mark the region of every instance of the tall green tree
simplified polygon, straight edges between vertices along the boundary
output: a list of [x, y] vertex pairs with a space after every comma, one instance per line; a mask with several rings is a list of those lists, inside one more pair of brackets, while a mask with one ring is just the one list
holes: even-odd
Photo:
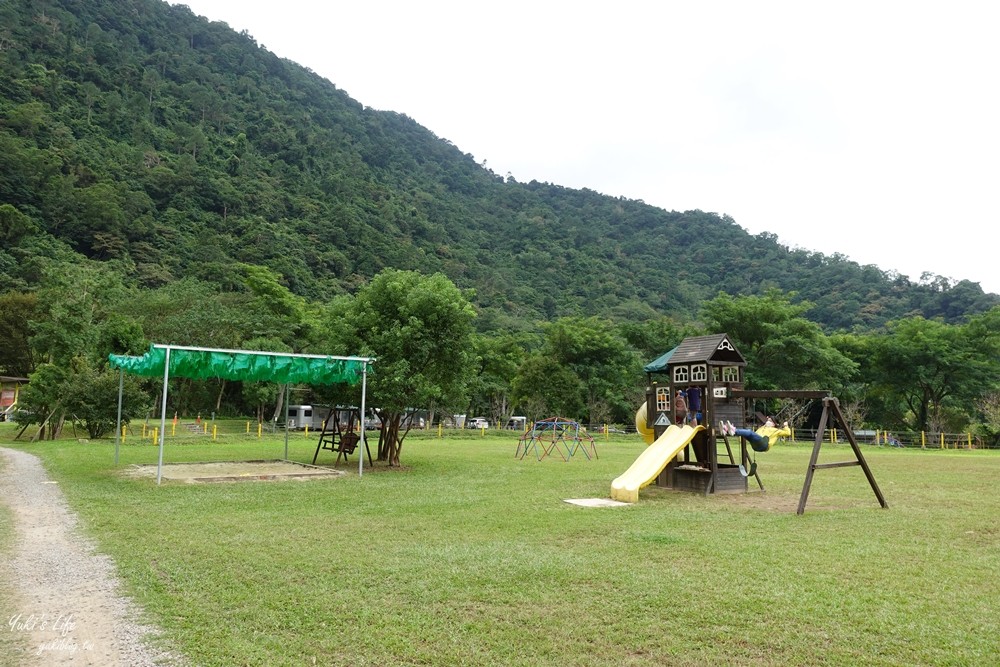
[[113, 433], [117, 422], [117, 400], [120, 388], [122, 397], [122, 423], [127, 425], [134, 419], [145, 415], [152, 405], [149, 395], [143, 390], [141, 380], [127, 375], [119, 381], [119, 373], [108, 368], [84, 363], [75, 368], [61, 389], [60, 401], [69, 418], [81, 423], [87, 431], [90, 438], [97, 439]]
[[39, 364], [37, 369], [29, 376], [30, 382], [21, 390], [19, 400], [19, 409], [14, 415], [14, 420], [26, 428], [31, 425], [38, 425], [38, 439], [55, 439], [61, 426], [61, 420], [65, 410], [63, 395], [71, 377], [70, 369], [49, 363]]
[[686, 337], [700, 335], [704, 333], [693, 326], [679, 324], [674, 318], [666, 316], [659, 316], [637, 321], [628, 320], [618, 323], [617, 327], [620, 334], [638, 354], [643, 363], [651, 362], [679, 344]]
[[475, 371], [470, 380], [469, 391], [471, 412], [478, 414], [489, 414], [492, 422], [504, 426], [513, 413], [514, 403], [512, 388], [512, 382], [527, 353], [527, 348], [530, 344], [528, 335], [503, 333], [495, 336], [481, 335], [474, 336], [473, 341]]
[[268, 337], [280, 340], [293, 351], [299, 352], [308, 347], [315, 334], [319, 315], [315, 308], [303, 297], [293, 294], [282, 282], [282, 276], [268, 267], [243, 264], [241, 267], [246, 285], [255, 297], [252, 307], [258, 318], [255, 332], [257, 337]]
[[[43, 361], [29, 377], [29, 385], [23, 398], [25, 406], [24, 420], [47, 428], [49, 437], [57, 437], [66, 418], [77, 416], [83, 421], [93, 424], [94, 432], [103, 431], [105, 423], [91, 409], [87, 393], [104, 386], [107, 353], [135, 350], [126, 349], [142, 338], [142, 334], [112, 315], [131, 291], [123, 284], [121, 275], [109, 265], [92, 262], [67, 264], [53, 260], [45, 263], [32, 321], [27, 324], [31, 332], [30, 344], [36, 358]], [[105, 415], [115, 416], [116, 402], [113, 396], [104, 406]]]
[[898, 415], [899, 425], [920, 431], [928, 430], [939, 431], [947, 429], [950, 413], [957, 412], [968, 418], [978, 397], [997, 382], [997, 337], [995, 328], [989, 336], [983, 328], [995, 327], [996, 316], [968, 325], [950, 325], [940, 321], [913, 317], [889, 324], [885, 334], [873, 337], [870, 343], [870, 371], [874, 390], [905, 407], [905, 411]]
[[701, 314], [709, 330], [720, 333], [727, 333], [746, 358], [748, 385], [760, 389], [802, 389], [817, 388], [837, 390], [845, 384], [857, 370], [857, 364], [837, 350], [819, 326], [803, 317], [810, 307], [808, 303], [792, 304], [791, 296], [774, 289], [763, 296], [733, 296], [724, 293], [705, 303]]
[[333, 343], [342, 354], [369, 355], [377, 358], [373, 374], [369, 379], [369, 404], [377, 408], [382, 422], [378, 457], [393, 466], [399, 465], [403, 442], [411, 422], [404, 418], [414, 410], [432, 405], [453, 407], [463, 404], [471, 371], [473, 322], [475, 314], [466, 296], [443, 274], [425, 275], [416, 272], [388, 269], [378, 275], [353, 298], [339, 301], [331, 310], [327, 328], [334, 336]]
[[102, 336], [102, 328], [112, 312], [118, 308], [130, 292], [123, 282], [122, 274], [114, 270], [113, 265], [87, 261], [71, 264], [51, 262], [44, 267], [42, 283], [37, 292], [38, 315], [32, 324], [31, 344], [44, 361], [66, 366], [74, 357], [100, 357], [108, 352], [97, 348]]
[[35, 352], [30, 342], [30, 325], [36, 319], [37, 297], [35, 293], [8, 292], [0, 296], [0, 341], [4, 341], [0, 348], [0, 375], [19, 377], [27, 377], [35, 368]]
[[572, 369], [561, 363], [548, 354], [536, 353], [527, 357], [521, 365], [512, 383], [512, 394], [518, 405], [522, 406], [530, 422], [543, 418], [561, 416], [576, 418], [583, 414], [585, 407], [583, 400], [584, 388], [580, 379]]
[[518, 399], [535, 410], [547, 408], [560, 410], [561, 416], [579, 419], [592, 423], [626, 420], [638, 399], [638, 393], [641, 380], [641, 361], [610, 321], [595, 317], [565, 317], [543, 326], [545, 341], [542, 349], [527, 359], [521, 366], [515, 386]]

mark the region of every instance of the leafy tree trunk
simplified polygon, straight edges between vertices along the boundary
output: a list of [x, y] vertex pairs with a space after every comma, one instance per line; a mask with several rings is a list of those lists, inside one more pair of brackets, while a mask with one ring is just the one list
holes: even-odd
[[220, 380], [220, 385], [215, 404], [215, 412], [219, 413], [224, 393], [226, 386], [226, 379], [224, 378]]
[[377, 460], [387, 462], [390, 467], [399, 466], [403, 441], [411, 428], [413, 422], [412, 415], [400, 412], [386, 412], [381, 414], [382, 422], [382, 427], [380, 431], [380, 435]]
[[977, 406], [983, 417], [983, 422], [981, 428], [984, 439], [989, 447], [996, 447], [1000, 440], [1000, 391], [994, 391], [986, 394], [977, 402]]
[[864, 402], [860, 400], [854, 401], [846, 401], [841, 404], [841, 411], [848, 424], [852, 431], [857, 431], [864, 423], [867, 413]]
[[284, 408], [285, 384], [278, 384], [279, 390], [274, 411], [273, 420], [277, 421], [282, 414]]
[[386, 438], [386, 432], [384, 429], [380, 429], [379, 434], [378, 449], [376, 457], [376, 460], [384, 462], [388, 460], [388, 450]]
[[511, 415], [511, 409], [509, 401], [509, 394], [506, 392], [496, 392], [491, 394], [490, 398], [491, 410], [491, 415], [498, 428], [504, 428]]
[[611, 411], [609, 404], [604, 398], [590, 394], [588, 402], [589, 425], [601, 425], [610, 421]]
[[61, 432], [65, 423], [66, 416], [64, 412], [62, 412], [54, 424], [50, 419], [49, 426], [49, 433], [48, 440], [56, 440], [61, 434]]

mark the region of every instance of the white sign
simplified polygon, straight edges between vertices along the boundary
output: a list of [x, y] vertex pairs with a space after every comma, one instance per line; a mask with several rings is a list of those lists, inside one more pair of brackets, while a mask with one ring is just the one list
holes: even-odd
[[657, 426], [669, 426], [670, 422], [668, 417], [666, 413], [660, 412], [659, 416], [654, 425]]
[[713, 397], [718, 398], [727, 398], [727, 387], [714, 387], [713, 390]]

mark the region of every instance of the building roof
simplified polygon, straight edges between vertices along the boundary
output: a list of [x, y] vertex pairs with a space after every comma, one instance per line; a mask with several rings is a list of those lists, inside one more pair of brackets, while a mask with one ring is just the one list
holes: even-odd
[[670, 359], [670, 365], [704, 362], [724, 363], [728, 365], [745, 365], [746, 361], [732, 343], [727, 334], [713, 334], [713, 335], [685, 338], [674, 351]]

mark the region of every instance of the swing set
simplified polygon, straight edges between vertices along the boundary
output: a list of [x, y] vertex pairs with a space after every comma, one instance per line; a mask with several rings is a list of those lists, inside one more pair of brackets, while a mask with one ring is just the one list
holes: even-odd
[[[761, 492], [765, 491], [757, 469], [756, 452], [766, 451], [781, 437], [792, 437], [792, 430], [765, 424], [767, 417], [755, 409], [767, 401], [786, 400], [775, 422], [793, 422], [821, 400], [823, 409], [797, 513], [803, 514], [816, 470], [852, 466], [860, 466], [882, 508], [888, 507], [837, 400], [829, 391], [811, 390], [760, 391], [744, 389], [746, 360], [725, 333], [686, 338], [676, 347], [644, 367], [647, 374], [646, 400], [637, 413], [637, 425], [650, 445], [664, 445], [677, 415], [700, 425], [688, 439], [674, 447], [658, 447], [656, 456], [643, 456], [644, 478], [660, 487], [712, 494], [745, 493], [749, 491], [749, 478], [754, 478]], [[819, 463], [824, 431], [830, 424], [837, 424], [850, 443], [854, 456], [852, 460], [833, 463]], [[686, 415], [675, 409], [674, 399], [685, 390], [701, 398], [697, 407], [684, 406], [689, 409]], [[730, 437], [738, 435], [738, 459]], [[751, 430], [754, 423], [763, 425]], [[733, 423], [746, 428], [732, 427]]]
[[[841, 410], [839, 400], [828, 392], [808, 391], [771, 391], [733, 390], [732, 397], [746, 400], [769, 399], [778, 398], [811, 399], [796, 415], [800, 414], [816, 400], [822, 400], [823, 409], [818, 426], [815, 440], [797, 510], [799, 516], [804, 513], [814, 476], [817, 470], [855, 466], [860, 466], [882, 509], [889, 506], [878, 485], [850, 427]], [[832, 424], [838, 424], [850, 444], [855, 459], [830, 463], [818, 463], [820, 452], [824, 442], [823, 434]], [[756, 476], [756, 462], [754, 457], [749, 473]], [[756, 477], [762, 491], [763, 486]]]

